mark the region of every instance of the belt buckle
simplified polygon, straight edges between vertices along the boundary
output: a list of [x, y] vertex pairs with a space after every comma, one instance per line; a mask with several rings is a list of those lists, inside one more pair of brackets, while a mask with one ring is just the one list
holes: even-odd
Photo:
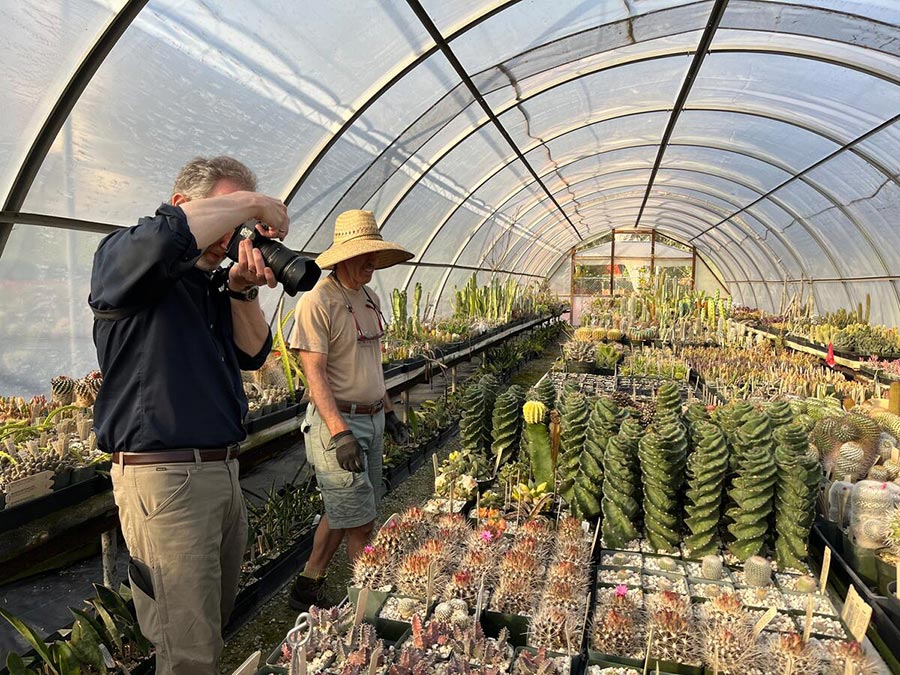
[[358, 407], [356, 403], [351, 403], [350, 406], [349, 414], [353, 415], [356, 414], [357, 408]]
[[226, 447], [226, 461], [237, 458], [239, 451], [240, 447], [240, 443], [232, 443]]

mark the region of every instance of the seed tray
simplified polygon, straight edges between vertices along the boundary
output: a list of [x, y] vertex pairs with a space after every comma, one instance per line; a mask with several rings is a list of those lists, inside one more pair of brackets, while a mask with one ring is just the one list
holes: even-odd
[[689, 595], [689, 589], [685, 577], [677, 575], [664, 573], [648, 573], [642, 575], [642, 586], [646, 592], [655, 592], [668, 591], [682, 595]]
[[689, 561], [685, 561], [685, 567], [689, 578], [701, 581], [722, 581], [734, 583], [735, 579], [732, 575], [732, 571], [723, 565], [722, 570], [722, 578], [717, 580], [715, 579], [705, 579], [702, 574], [702, 564], [697, 562]]
[[[649, 554], [644, 556], [643, 561], [643, 568], [645, 573], [650, 572], [658, 572], [683, 576], [686, 575], [686, 568], [683, 562], [679, 558], [670, 556], [662, 556]], [[665, 569], [664, 565], [670, 565], [672, 569]]]
[[780, 590], [774, 586], [762, 587], [752, 587], [741, 585], [736, 585], [735, 590], [744, 605], [750, 607], [757, 607], [768, 608], [772, 606], [779, 607], [784, 605], [784, 601]]
[[734, 587], [731, 583], [707, 580], [688, 580], [691, 598], [708, 599], [727, 593], [734, 593]]
[[640, 570], [621, 567], [609, 567], [602, 565], [597, 569], [597, 578], [598, 584], [607, 585], [617, 585], [622, 584], [633, 587], [642, 587], [642, 576]]
[[[606, 549], [601, 551], [601, 557], [600, 564], [606, 567], [615, 567], [639, 569], [643, 568], [643, 557], [639, 552], [611, 550]], [[624, 562], [616, 562], [616, 560], [623, 559], [624, 556]]]
[[[613, 602], [617, 594], [615, 587], [607, 586], [598, 586], [596, 590], [596, 596], [595, 603], [597, 607], [608, 604]], [[629, 588], [627, 592], [629, 597], [637, 607], [643, 607], [644, 603], [644, 594], [642, 588], [637, 587], [633, 588]]]

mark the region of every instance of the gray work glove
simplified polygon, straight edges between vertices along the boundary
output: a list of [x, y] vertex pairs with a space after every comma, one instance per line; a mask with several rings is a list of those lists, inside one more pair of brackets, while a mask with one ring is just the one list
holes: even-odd
[[393, 410], [385, 414], [385, 429], [394, 443], [399, 446], [404, 446], [408, 444], [410, 435], [408, 427], [400, 421], [395, 412]]
[[351, 430], [346, 430], [332, 437], [332, 442], [335, 448], [337, 461], [340, 467], [344, 470], [349, 472], [358, 473], [365, 471], [362, 449]]

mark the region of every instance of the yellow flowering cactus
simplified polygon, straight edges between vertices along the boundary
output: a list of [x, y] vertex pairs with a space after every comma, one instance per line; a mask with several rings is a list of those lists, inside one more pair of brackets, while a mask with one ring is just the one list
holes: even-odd
[[546, 405], [539, 401], [527, 401], [523, 407], [523, 413], [524, 419], [527, 424], [543, 424], [547, 411]]

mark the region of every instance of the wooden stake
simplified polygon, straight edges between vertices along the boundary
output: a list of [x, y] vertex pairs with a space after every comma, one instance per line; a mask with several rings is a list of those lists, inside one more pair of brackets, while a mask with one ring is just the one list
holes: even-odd
[[813, 613], [815, 604], [815, 594], [810, 594], [807, 599], [807, 603], [804, 628], [803, 639], [804, 643], [809, 641], [812, 628]]
[[900, 414], [900, 382], [891, 382], [889, 390], [889, 396], [888, 411], [894, 414]]
[[828, 579], [830, 568], [832, 551], [829, 546], [825, 546], [819, 584], [819, 594], [824, 594]]
[[653, 636], [653, 627], [651, 627], [647, 637], [647, 643], [645, 653], [643, 672], [643, 675], [647, 675], [649, 664], [650, 655]]
[[437, 485], [436, 483], [439, 473], [439, 466], [437, 454], [432, 455], [434, 473], [435, 481], [435, 494], [437, 489]]

